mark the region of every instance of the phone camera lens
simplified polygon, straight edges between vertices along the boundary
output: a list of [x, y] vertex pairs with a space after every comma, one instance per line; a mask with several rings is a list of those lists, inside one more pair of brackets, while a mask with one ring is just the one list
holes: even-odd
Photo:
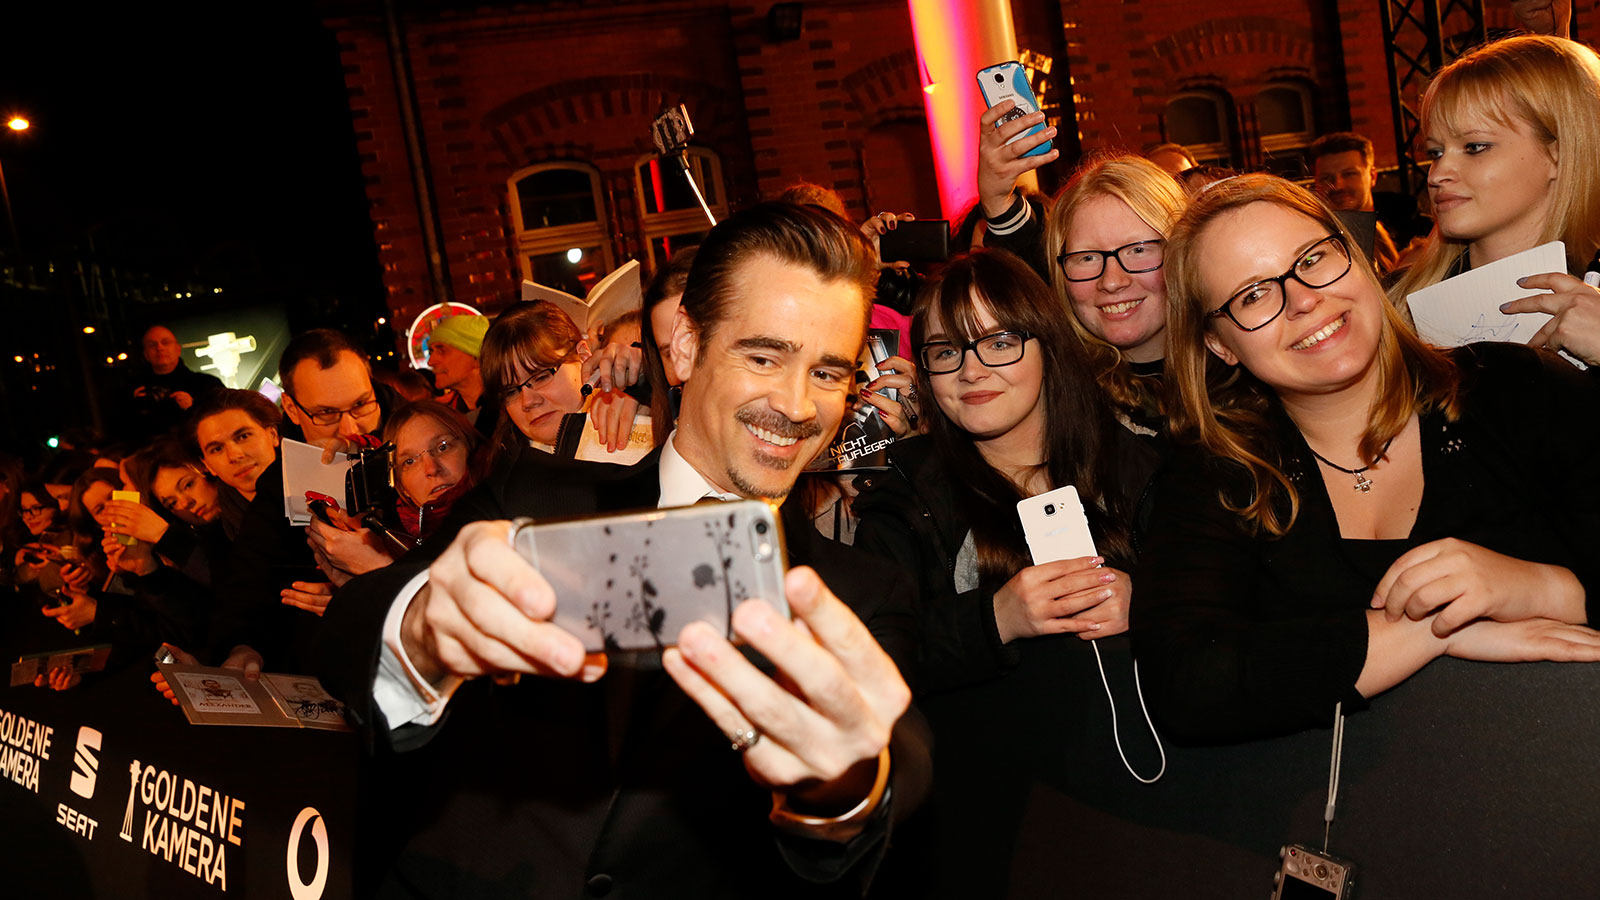
[[1044, 512], [1046, 516], [1053, 516], [1056, 512], [1057, 507], [1053, 504], [1046, 504], [1044, 507]]
[[755, 530], [758, 535], [764, 535], [768, 532], [769, 528], [765, 521], [757, 521], [754, 526]]
[[996, 84], [1004, 84], [1004, 73], [995, 73], [993, 77]]

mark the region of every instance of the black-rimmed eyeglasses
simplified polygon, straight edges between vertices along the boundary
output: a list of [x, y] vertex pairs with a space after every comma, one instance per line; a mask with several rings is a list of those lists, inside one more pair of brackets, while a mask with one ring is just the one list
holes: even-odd
[[503, 389], [500, 399], [502, 404], [520, 396], [526, 389], [540, 394], [550, 384], [560, 367], [578, 359], [576, 344], [557, 364], [533, 370], [522, 382]]
[[1206, 318], [1227, 317], [1237, 327], [1246, 332], [1259, 330], [1280, 316], [1287, 304], [1287, 281], [1292, 279], [1311, 289], [1327, 287], [1345, 276], [1352, 267], [1351, 257], [1343, 238], [1338, 235], [1331, 235], [1314, 244], [1298, 257], [1292, 267], [1280, 276], [1255, 282], [1237, 292], [1218, 308], [1207, 313]]
[[1063, 252], [1056, 258], [1067, 280], [1074, 282], [1092, 281], [1101, 277], [1108, 259], [1113, 257], [1127, 274], [1136, 274], [1154, 271], [1162, 267], [1164, 240], [1156, 239], [1135, 242], [1110, 250], [1094, 250], [1082, 249]]
[[379, 409], [380, 403], [376, 398], [372, 398], [345, 409], [322, 409], [314, 412], [306, 409], [304, 405], [291, 394], [286, 393], [314, 424], [321, 426], [337, 425], [345, 415], [349, 415], [352, 419], [358, 419], [371, 414]]
[[927, 374], [932, 375], [953, 373], [962, 369], [967, 351], [975, 353], [980, 363], [986, 367], [995, 368], [1015, 364], [1023, 358], [1025, 344], [1033, 336], [1027, 332], [1015, 331], [1000, 331], [960, 344], [946, 340], [924, 342], [918, 349], [920, 363]]

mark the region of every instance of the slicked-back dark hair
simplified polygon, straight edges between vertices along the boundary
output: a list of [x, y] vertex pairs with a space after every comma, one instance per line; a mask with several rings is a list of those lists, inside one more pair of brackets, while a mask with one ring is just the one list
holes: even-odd
[[681, 302], [684, 312], [695, 325], [702, 356], [734, 293], [734, 278], [742, 265], [761, 255], [812, 271], [824, 282], [847, 282], [861, 291], [863, 327], [868, 317], [878, 275], [877, 261], [870, 245], [853, 224], [819, 207], [768, 201], [740, 211], [717, 225], [698, 247]]
[[283, 417], [281, 409], [256, 391], [237, 389], [219, 389], [209, 392], [194, 404], [184, 424], [183, 436], [188, 450], [203, 455], [203, 449], [199, 447], [197, 435], [198, 424], [204, 419], [228, 410], [238, 410], [244, 412], [263, 428], [281, 429]]
[[284, 389], [292, 396], [295, 392], [291, 380], [293, 371], [301, 362], [313, 358], [324, 371], [337, 365], [339, 353], [348, 351], [360, 359], [370, 375], [371, 367], [366, 354], [344, 333], [334, 329], [320, 328], [304, 332], [292, 338], [280, 357], [279, 377]]

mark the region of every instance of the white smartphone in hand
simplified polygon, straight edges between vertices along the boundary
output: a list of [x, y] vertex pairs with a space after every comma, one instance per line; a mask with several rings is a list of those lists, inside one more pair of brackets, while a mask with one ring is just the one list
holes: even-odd
[[1097, 554], [1084, 509], [1075, 487], [1067, 486], [1018, 501], [1017, 508], [1034, 565], [1065, 559], [1093, 557]]

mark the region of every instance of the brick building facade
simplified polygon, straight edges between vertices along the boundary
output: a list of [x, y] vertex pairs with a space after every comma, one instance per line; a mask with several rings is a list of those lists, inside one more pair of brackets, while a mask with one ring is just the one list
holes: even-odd
[[[348, 0], [324, 6], [339, 44], [393, 322], [402, 327], [424, 308], [446, 298], [494, 312], [513, 300], [522, 277], [563, 284], [576, 293], [628, 257], [652, 265], [705, 230], [704, 220], [673, 166], [651, 167], [650, 122], [666, 103], [686, 103], [697, 129], [694, 164], [714, 211], [727, 211], [806, 179], [837, 189], [857, 217], [878, 209], [937, 210], [916, 54], [905, 0], [810, 0], [797, 4], [700, 0], [553, 2], [489, 5], [417, 0], [390, 17], [381, 3]], [[1300, 148], [1317, 132], [1353, 127], [1374, 139], [1382, 165], [1396, 161], [1384, 50], [1377, 0], [1236, 0], [1224, 6], [1183, 0], [1012, 0], [1019, 47], [1055, 60], [1044, 102], [1077, 119], [1082, 149], [1133, 149], [1176, 139], [1233, 165], [1295, 171]], [[1490, 26], [1510, 25], [1505, 4], [1490, 2]], [[1045, 172], [1044, 187], [1054, 186], [1065, 172]]]

